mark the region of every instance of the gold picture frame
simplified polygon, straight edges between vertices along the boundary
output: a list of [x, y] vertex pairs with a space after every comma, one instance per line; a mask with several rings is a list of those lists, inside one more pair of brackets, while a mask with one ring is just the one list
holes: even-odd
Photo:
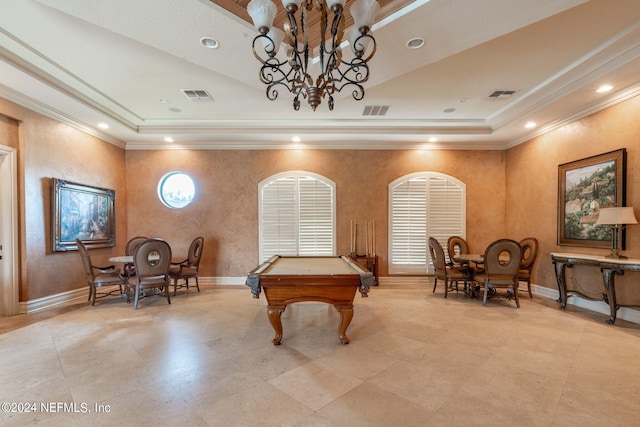
[[[601, 225], [596, 224], [599, 209], [608, 207], [625, 206], [626, 200], [626, 149], [621, 149], [560, 165], [558, 169], [558, 245], [611, 248], [611, 226]], [[625, 249], [625, 235], [623, 231], [620, 240], [622, 249]]]
[[52, 239], [54, 251], [61, 251], [78, 250], [76, 239], [80, 239], [88, 248], [115, 247], [115, 190], [108, 189], [76, 183], [52, 177]]

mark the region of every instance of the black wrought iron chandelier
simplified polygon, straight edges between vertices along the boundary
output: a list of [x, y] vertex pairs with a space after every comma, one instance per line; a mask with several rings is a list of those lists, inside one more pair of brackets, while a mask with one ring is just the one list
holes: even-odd
[[[334, 104], [333, 94], [348, 86], [353, 89], [352, 95], [355, 100], [364, 99], [364, 90], [363, 83], [369, 79], [369, 61], [376, 53], [376, 42], [370, 32], [373, 21], [379, 9], [378, 0], [357, 0], [352, 4], [350, 11], [355, 23], [347, 36], [354, 57], [349, 61], [344, 61], [342, 48], [345, 25], [343, 11], [345, 0], [281, 0], [287, 14], [283, 30], [273, 27], [273, 21], [277, 12], [277, 6], [270, 0], [252, 0], [246, 8], [260, 34], [253, 39], [253, 55], [262, 63], [259, 74], [260, 80], [267, 85], [266, 94], [268, 99], [275, 100], [278, 96], [278, 90], [281, 85], [294, 95], [293, 106], [296, 111], [300, 109], [300, 96], [306, 99], [313, 111], [327, 97], [329, 110], [333, 110]], [[308, 14], [314, 9], [320, 13], [320, 38], [317, 54], [319, 66], [319, 73], [315, 81], [310, 73], [313, 62], [313, 49], [309, 44], [310, 40]], [[283, 40], [286, 46], [286, 58], [277, 55]], [[333, 16], [330, 28], [328, 28], [329, 10]], [[295, 17], [298, 10], [302, 10], [299, 17]]]

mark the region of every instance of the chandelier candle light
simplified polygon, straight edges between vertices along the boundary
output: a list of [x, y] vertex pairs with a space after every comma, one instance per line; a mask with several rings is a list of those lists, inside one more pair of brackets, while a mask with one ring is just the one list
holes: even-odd
[[[262, 63], [259, 74], [260, 80], [267, 85], [266, 94], [268, 99], [275, 100], [278, 96], [278, 86], [281, 85], [294, 95], [293, 106], [296, 111], [300, 109], [300, 95], [306, 99], [311, 108], [315, 111], [323, 98], [327, 97], [329, 110], [333, 110], [334, 104], [333, 94], [340, 91], [346, 86], [353, 86], [352, 96], [356, 100], [364, 99], [364, 89], [362, 84], [369, 79], [368, 61], [374, 56], [376, 49], [376, 41], [369, 32], [380, 6], [376, 0], [356, 0], [350, 8], [355, 24], [348, 34], [348, 40], [354, 56], [350, 61], [343, 60], [342, 47], [345, 23], [343, 10], [346, 0], [281, 0], [287, 15], [283, 30], [273, 27], [273, 21], [277, 12], [277, 6], [270, 0], [252, 0], [246, 8], [260, 34], [253, 39], [253, 55]], [[314, 9], [320, 13], [320, 43], [317, 50], [320, 72], [315, 81], [310, 74], [310, 60], [313, 55], [313, 50], [309, 45], [310, 40], [308, 14]], [[277, 58], [282, 41], [286, 46], [286, 59]], [[328, 28], [329, 10], [333, 15], [331, 27]], [[301, 10], [300, 16], [296, 17], [297, 10]]]
[[603, 208], [599, 210], [599, 215], [597, 220], [597, 224], [610, 225], [612, 229], [612, 253], [606, 256], [608, 258], [627, 258], [627, 257], [619, 254], [619, 231], [627, 224], [638, 224], [637, 220], [634, 214], [633, 207], [614, 207], [610, 208]]

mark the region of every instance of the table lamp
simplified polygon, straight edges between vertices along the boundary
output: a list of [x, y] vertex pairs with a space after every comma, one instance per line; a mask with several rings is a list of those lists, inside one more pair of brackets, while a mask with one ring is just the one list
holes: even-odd
[[619, 254], [618, 241], [619, 243], [619, 232], [628, 224], [636, 224], [638, 223], [634, 214], [633, 207], [614, 207], [610, 208], [603, 208], [599, 209], [599, 215], [596, 224], [606, 225], [610, 225], [612, 229], [612, 253], [606, 256], [608, 258], [627, 258], [627, 257]]

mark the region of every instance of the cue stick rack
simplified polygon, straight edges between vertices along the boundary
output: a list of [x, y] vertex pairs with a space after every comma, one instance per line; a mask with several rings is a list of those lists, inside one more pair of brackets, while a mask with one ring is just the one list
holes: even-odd
[[360, 227], [356, 220], [350, 220], [350, 244], [349, 257], [372, 273], [376, 287], [379, 284], [378, 279], [378, 257], [376, 254], [376, 237], [375, 220], [364, 222], [364, 242], [365, 249], [364, 254], [358, 254], [358, 240]]

